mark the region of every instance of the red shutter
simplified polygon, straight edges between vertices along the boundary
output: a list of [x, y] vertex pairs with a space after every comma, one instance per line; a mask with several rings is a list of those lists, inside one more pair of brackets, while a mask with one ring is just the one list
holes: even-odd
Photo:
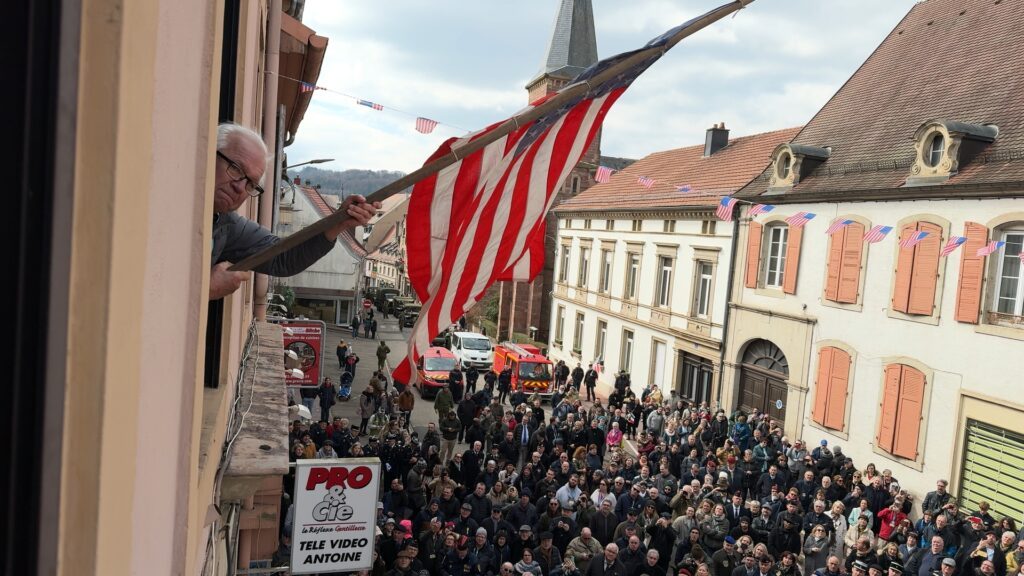
[[893, 447], [891, 453], [897, 456], [913, 460], [917, 458], [917, 450], [921, 424], [924, 393], [926, 383], [924, 373], [904, 364], [902, 368], [902, 374]]
[[745, 286], [748, 288], [757, 288], [763, 230], [762, 224], [754, 222], [750, 222], [748, 231], [746, 264], [745, 277]]
[[928, 232], [927, 237], [914, 247], [914, 258], [909, 299], [908, 313], [927, 316], [933, 313], [938, 274], [939, 254], [942, 244], [942, 227], [928, 222], [919, 222], [918, 230]]
[[964, 235], [967, 239], [961, 247], [961, 261], [958, 287], [955, 319], [960, 322], [977, 324], [981, 304], [985, 257], [976, 256], [977, 250], [985, 246], [988, 241], [988, 229], [983, 225], [972, 222], [965, 222]]
[[854, 303], [858, 301], [864, 235], [865, 231], [863, 225], [855, 222], [844, 227], [844, 239], [842, 249], [840, 273], [836, 301], [846, 303]]
[[[904, 313], [908, 312], [911, 281], [915, 249], [898, 248], [898, 252], [892, 303], [892, 309]], [[917, 231], [917, 222], [905, 226], [901, 229], [899, 239], [900, 241]]]
[[824, 347], [819, 350], [818, 366], [814, 402], [812, 412], [812, 420], [817, 423], [824, 425], [831, 378], [833, 353], [835, 349], [831, 347]]
[[900, 396], [900, 385], [903, 364], [891, 364], [885, 368], [884, 385], [880, 410], [880, 418], [877, 439], [877, 446], [885, 451], [892, 452], [895, 435], [897, 412]]
[[831, 235], [828, 252], [827, 273], [825, 289], [825, 299], [832, 301], [838, 301], [840, 278], [842, 259], [845, 241], [846, 227], [845, 227]]
[[843, 430], [845, 424], [846, 406], [851, 358], [843, 349], [833, 348], [827, 407], [825, 414], [824, 425], [829, 428], [837, 430]]
[[803, 227], [796, 227], [790, 226], [788, 234], [786, 250], [786, 258], [783, 282], [783, 291], [788, 294], [796, 294], [797, 280], [799, 266], [799, 261], [802, 238]]

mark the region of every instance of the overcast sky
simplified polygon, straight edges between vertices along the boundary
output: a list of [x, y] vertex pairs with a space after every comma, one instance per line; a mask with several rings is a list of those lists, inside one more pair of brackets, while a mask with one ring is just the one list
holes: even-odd
[[[536, 76], [546, 52], [559, 0], [307, 0], [303, 22], [330, 40], [318, 85], [333, 91], [317, 91], [293, 144], [287, 150], [290, 165], [314, 158], [334, 157], [335, 162], [320, 167], [332, 169], [389, 169], [410, 172], [419, 167], [444, 139], [477, 129], [506, 118], [526, 105], [525, 83]], [[705, 128], [724, 121], [734, 137], [805, 124], [904, 16], [917, 0], [757, 0], [733, 18], [728, 17], [682, 42], [642, 75], [613, 107], [604, 124], [601, 154], [637, 158], [656, 151], [703, 143]], [[638, 47], [670, 28], [719, 5], [726, 0], [593, 0], [599, 57], [603, 58]], [[444, 122], [429, 136], [414, 131], [415, 115]], [[382, 104], [386, 109], [375, 112], [332, 90]]]

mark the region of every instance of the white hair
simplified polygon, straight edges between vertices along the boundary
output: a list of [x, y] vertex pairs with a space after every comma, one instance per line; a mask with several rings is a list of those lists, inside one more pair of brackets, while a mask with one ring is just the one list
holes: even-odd
[[252, 144], [260, 149], [265, 158], [269, 156], [266, 146], [261, 135], [251, 129], [241, 125], [228, 122], [218, 125], [217, 144], [217, 150], [221, 151], [225, 149], [239, 138], [248, 140]]

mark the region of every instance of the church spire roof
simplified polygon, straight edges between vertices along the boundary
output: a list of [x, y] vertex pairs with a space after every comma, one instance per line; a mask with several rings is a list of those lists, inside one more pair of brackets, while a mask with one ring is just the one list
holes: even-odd
[[537, 77], [530, 84], [534, 83], [545, 75], [568, 79], [573, 78], [584, 70], [598, 61], [596, 37], [591, 0], [561, 0], [559, 9], [555, 19], [551, 40]]

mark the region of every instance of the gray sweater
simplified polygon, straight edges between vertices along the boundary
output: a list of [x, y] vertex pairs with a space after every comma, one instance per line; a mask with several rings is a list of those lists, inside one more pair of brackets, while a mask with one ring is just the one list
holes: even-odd
[[[247, 219], [234, 212], [215, 215], [213, 225], [212, 257], [210, 261], [214, 264], [226, 261], [236, 263], [281, 240], [257, 223]], [[309, 240], [275, 257], [270, 261], [255, 268], [255, 271], [277, 277], [293, 276], [303, 271], [325, 255], [334, 247], [334, 243], [327, 240], [321, 233]]]

